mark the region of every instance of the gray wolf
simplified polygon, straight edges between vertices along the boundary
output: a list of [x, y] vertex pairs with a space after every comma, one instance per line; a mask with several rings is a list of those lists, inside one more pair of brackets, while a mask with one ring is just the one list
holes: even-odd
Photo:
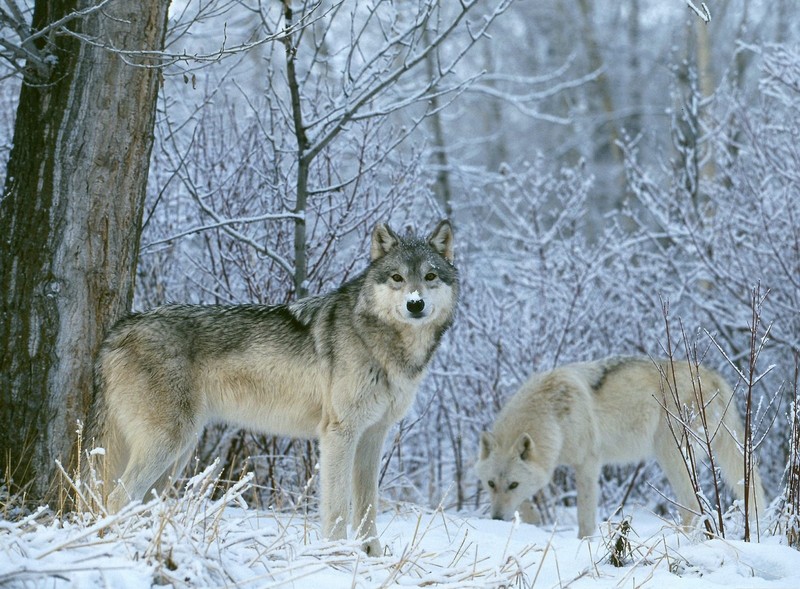
[[[586, 537], [595, 533], [598, 479], [602, 465], [633, 463], [654, 457], [673, 488], [684, 525], [688, 526], [693, 518], [692, 505], [697, 505], [693, 486], [675, 435], [681, 437], [676, 398], [680, 404], [694, 409], [691, 431], [702, 434], [696, 397], [703, 399], [715, 460], [725, 479], [739, 498], [743, 498], [744, 462], [739, 442], [744, 430], [728, 385], [718, 373], [700, 366], [698, 372], [686, 362], [630, 358], [611, 358], [598, 361], [565, 365], [548, 372], [534, 374], [507, 403], [498, 414], [491, 433], [482, 432], [475, 470], [491, 497], [491, 516], [497, 519], [510, 519], [517, 510], [525, 521], [536, 523], [537, 512], [528, 500], [549, 482], [557, 465], [567, 465], [575, 468], [579, 537]], [[765, 509], [763, 488], [756, 469], [751, 480], [750, 513]]]
[[107, 498], [109, 511], [117, 511], [131, 499], [142, 500], [151, 489], [159, 490], [186, 464], [200, 433], [209, 422], [222, 422], [268, 434], [319, 439], [322, 532], [329, 539], [345, 539], [349, 522], [364, 540], [364, 549], [370, 554], [380, 554], [375, 518], [378, 506], [377, 479], [383, 444], [389, 428], [406, 414], [439, 341], [453, 320], [458, 294], [458, 273], [454, 263], [452, 227], [445, 219], [427, 237], [399, 236], [385, 224], [376, 224], [371, 237], [370, 262], [365, 271], [329, 294], [309, 297], [288, 305], [240, 305], [230, 306], [168, 305], [128, 316], [114, 326], [103, 343], [96, 362], [95, 398], [90, 432], [94, 432], [95, 444], [105, 449], [106, 480], [119, 482]]

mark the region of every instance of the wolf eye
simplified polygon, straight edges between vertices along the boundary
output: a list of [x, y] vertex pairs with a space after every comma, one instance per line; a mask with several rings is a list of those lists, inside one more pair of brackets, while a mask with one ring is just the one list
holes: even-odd
[[495, 487], [495, 483], [493, 480], [489, 480], [488, 482], [487, 480], [487, 486], [492, 489], [496, 488]]
[[400, 274], [396, 273], [392, 275], [391, 278], [394, 282], [398, 282], [398, 283], [403, 281], [403, 277]]
[[424, 277], [426, 281], [432, 281], [436, 279], [437, 277], [438, 276], [434, 273], [432, 272], [428, 272]]
[[517, 488], [519, 484], [517, 483], [519, 482], [512, 482], [509, 486], [508, 488], [509, 490], [513, 490]]

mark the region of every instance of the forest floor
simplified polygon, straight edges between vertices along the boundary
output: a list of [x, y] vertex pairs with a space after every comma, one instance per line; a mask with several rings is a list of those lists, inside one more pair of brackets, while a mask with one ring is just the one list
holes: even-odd
[[708, 538], [698, 530], [688, 533], [640, 506], [624, 515], [630, 526], [624, 538], [614, 535], [620, 524], [602, 523], [595, 538], [578, 540], [574, 509], [564, 508], [558, 524], [538, 527], [517, 522], [494, 521], [478, 515], [429, 510], [407, 503], [386, 504], [378, 522], [385, 555], [367, 558], [356, 541], [327, 541], [320, 538], [318, 514], [248, 508], [241, 497], [251, 484], [246, 479], [215, 498], [206, 483], [190, 485], [184, 497], [130, 505], [118, 514], [57, 517], [46, 507], [23, 518], [0, 519], [0, 587], [63, 587], [137, 589], [156, 586], [345, 589], [395, 586], [459, 588], [532, 587], [668, 587], [672, 589], [709, 587], [786, 589], [800, 587], [800, 552], [788, 547], [782, 537], [763, 533], [760, 542]]

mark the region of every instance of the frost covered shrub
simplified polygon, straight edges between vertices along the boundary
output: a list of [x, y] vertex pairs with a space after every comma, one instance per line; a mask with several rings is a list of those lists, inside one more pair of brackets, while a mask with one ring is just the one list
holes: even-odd
[[[444, 348], [438, 353], [432, 377], [427, 381], [414, 430], [424, 436], [408, 435], [396, 455], [404, 455], [405, 472], [434, 504], [447, 488], [452, 506], [475, 506], [477, 487], [471, 468], [479, 432], [490, 425], [498, 409], [530, 373], [567, 362], [625, 353], [664, 355], [667, 342], [665, 321], [670, 321], [676, 354], [697, 353], [700, 361], [721, 371], [735, 389], [740, 412], [744, 413], [748, 380], [753, 382], [752, 422], [756, 449], [768, 497], [775, 497], [789, 452], [786, 414], [794, 397], [790, 385], [800, 342], [800, 145], [800, 55], [781, 46], [763, 49], [762, 77], [756, 99], [743, 100], [734, 89], [721, 88], [713, 101], [701, 101], [690, 86], [673, 114], [672, 146], [659, 164], [641, 164], [634, 142], [625, 145], [627, 202], [622, 210], [598, 220], [594, 218], [591, 178], [579, 168], [551, 169], [542, 158], [521, 169], [506, 168], [474, 188], [458, 226], [463, 284], [460, 314]], [[632, 469], [607, 469], [604, 493], [611, 505], [622, 497]], [[664, 489], [650, 468], [635, 486], [646, 491], [643, 478]], [[758, 360], [753, 364], [753, 339], [759, 344]], [[558, 493], [575, 487], [566, 484], [555, 487]], [[726, 494], [721, 500], [726, 507], [733, 498]]]

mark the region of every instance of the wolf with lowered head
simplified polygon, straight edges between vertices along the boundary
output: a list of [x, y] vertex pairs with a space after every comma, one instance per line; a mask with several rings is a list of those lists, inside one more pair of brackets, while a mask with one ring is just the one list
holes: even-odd
[[427, 238], [398, 235], [385, 224], [377, 224], [372, 233], [369, 265], [364, 272], [329, 294], [309, 297], [288, 305], [236, 305], [232, 306], [168, 305], [125, 317], [113, 327], [103, 344], [96, 363], [96, 389], [90, 429], [96, 445], [106, 448], [105, 479], [117, 483], [107, 498], [108, 509], [115, 512], [131, 499], [142, 500], [151, 489], [160, 490], [188, 461], [201, 431], [211, 422], [221, 422], [267, 434], [319, 439], [321, 476], [321, 515], [323, 536], [332, 539], [346, 538], [348, 522], [363, 540], [367, 554], [381, 554], [375, 521], [378, 504], [378, 469], [387, 430], [406, 414], [441, 338], [453, 321], [458, 295], [458, 273], [454, 263], [453, 234], [449, 221], [441, 221]]
[[[476, 471], [491, 498], [491, 516], [496, 519], [511, 519], [517, 510], [525, 521], [535, 524], [538, 514], [529, 499], [549, 482], [557, 466], [569, 465], [575, 472], [579, 537], [587, 537], [596, 532], [597, 489], [601, 467], [606, 464], [628, 464], [655, 457], [674, 491], [684, 525], [691, 525], [697, 500], [678, 439], [685, 436], [684, 424], [695, 433], [689, 436], [691, 442], [706, 440], [697, 401], [703, 402], [716, 465], [736, 495], [742, 499], [745, 462], [740, 448], [744, 429], [732, 396], [732, 391], [720, 374], [707, 368], [690, 366], [685, 362], [639, 358], [614, 357], [598, 361], [563, 365], [551, 371], [534, 374], [507, 403], [497, 416], [491, 433], [481, 434]], [[766, 507], [761, 481], [755, 465], [750, 477], [749, 510], [751, 516]], [[681, 416], [686, 414], [692, 422], [677, 423]], [[679, 411], [684, 405], [692, 411]]]

